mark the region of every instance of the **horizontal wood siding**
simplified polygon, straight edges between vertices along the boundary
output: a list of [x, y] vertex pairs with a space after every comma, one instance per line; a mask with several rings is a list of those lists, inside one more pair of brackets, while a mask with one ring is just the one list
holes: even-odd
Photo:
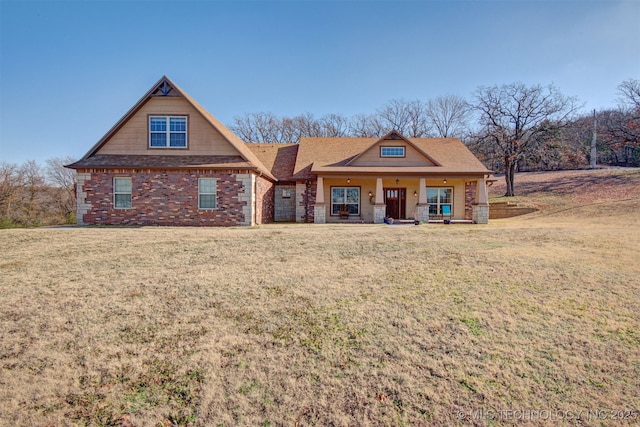
[[[386, 140], [377, 144], [366, 151], [357, 159], [350, 164], [353, 166], [433, 166], [433, 163], [431, 162], [415, 149], [402, 141]], [[405, 147], [405, 157], [380, 157], [380, 146], [391, 147], [400, 146]]]
[[[157, 97], [151, 99], [110, 138], [97, 154], [176, 155], [239, 155], [238, 151], [190, 105], [187, 101], [180, 97]], [[149, 148], [148, 133], [148, 115], [188, 115], [188, 149]]]

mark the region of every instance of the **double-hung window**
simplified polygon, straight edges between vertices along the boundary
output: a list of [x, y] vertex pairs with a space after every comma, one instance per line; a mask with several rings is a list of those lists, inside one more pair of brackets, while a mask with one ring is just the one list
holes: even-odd
[[154, 148], [187, 148], [187, 116], [149, 116], [149, 147]]
[[452, 211], [452, 202], [453, 188], [449, 187], [429, 187], [426, 189], [427, 193], [427, 202], [429, 205], [429, 216], [438, 215], [450, 215]]
[[350, 215], [359, 215], [360, 201], [360, 187], [331, 187], [331, 215], [339, 215], [343, 206], [346, 207]]
[[117, 209], [128, 209], [132, 207], [132, 181], [130, 177], [114, 177], [114, 207]]
[[217, 209], [217, 184], [215, 178], [199, 178], [198, 183], [198, 205], [199, 209]]

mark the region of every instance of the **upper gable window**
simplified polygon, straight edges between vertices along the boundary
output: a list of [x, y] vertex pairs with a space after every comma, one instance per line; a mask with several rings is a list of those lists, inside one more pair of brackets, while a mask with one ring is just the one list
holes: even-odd
[[405, 157], [405, 147], [403, 146], [382, 146], [381, 149], [380, 153], [381, 157]]
[[149, 116], [149, 147], [154, 148], [187, 148], [187, 116]]

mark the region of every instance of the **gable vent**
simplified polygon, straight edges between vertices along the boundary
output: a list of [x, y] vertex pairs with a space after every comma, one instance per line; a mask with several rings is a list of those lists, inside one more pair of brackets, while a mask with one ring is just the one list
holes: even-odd
[[173, 87], [167, 80], [163, 80], [156, 88], [153, 92], [151, 96], [174, 96], [174, 94], [170, 93], [174, 91]]

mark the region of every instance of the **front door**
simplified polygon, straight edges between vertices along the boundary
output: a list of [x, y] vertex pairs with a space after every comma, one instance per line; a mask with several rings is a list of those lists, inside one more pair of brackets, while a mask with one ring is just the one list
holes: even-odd
[[396, 219], [405, 219], [406, 211], [405, 213], [406, 201], [406, 188], [385, 188], [384, 191], [385, 196], [386, 212], [387, 217], [390, 217]]

